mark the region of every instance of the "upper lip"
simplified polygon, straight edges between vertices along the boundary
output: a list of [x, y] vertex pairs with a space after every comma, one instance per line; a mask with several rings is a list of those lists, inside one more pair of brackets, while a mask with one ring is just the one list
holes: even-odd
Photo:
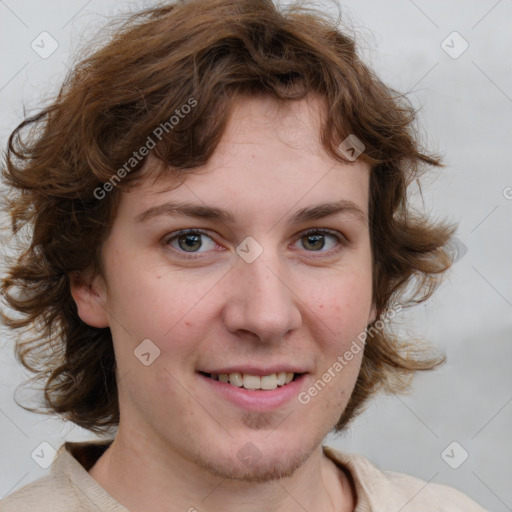
[[276, 373], [284, 372], [291, 373], [308, 373], [303, 367], [287, 364], [282, 365], [262, 366], [257, 367], [250, 365], [245, 365], [225, 367], [214, 369], [210, 369], [198, 370], [204, 373], [215, 374], [224, 374], [239, 373], [260, 376], [270, 375]]

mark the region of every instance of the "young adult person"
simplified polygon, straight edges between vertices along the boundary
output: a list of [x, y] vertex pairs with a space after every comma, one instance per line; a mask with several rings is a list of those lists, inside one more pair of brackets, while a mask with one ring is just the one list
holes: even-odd
[[418, 177], [424, 165], [440, 165], [439, 159], [422, 151], [412, 129], [415, 112], [402, 97], [384, 85], [357, 57], [354, 41], [323, 15], [295, 5], [279, 8], [267, 0], [194, 0], [169, 3], [135, 14], [111, 39], [74, 68], [55, 102], [20, 125], [10, 137], [3, 177], [11, 192], [10, 213], [16, 233], [26, 224], [33, 228], [29, 246], [12, 264], [3, 284], [6, 301], [18, 314], [3, 313], [8, 325], [25, 333], [16, 344], [22, 362], [43, 379], [46, 410], [99, 434], [115, 429], [115, 435], [95, 442], [64, 443], [48, 475], [18, 490], [0, 502], [0, 512], [92, 510], [144, 512], [223, 511], [483, 511], [481, 507], [455, 489], [402, 474], [381, 471], [363, 456], [346, 454], [322, 444], [329, 431], [341, 431], [377, 390], [404, 391], [413, 372], [435, 368], [443, 358], [423, 346], [393, 337], [385, 327], [394, 310], [428, 298], [451, 263], [446, 248], [454, 227], [412, 215], [407, 198], [408, 185]]

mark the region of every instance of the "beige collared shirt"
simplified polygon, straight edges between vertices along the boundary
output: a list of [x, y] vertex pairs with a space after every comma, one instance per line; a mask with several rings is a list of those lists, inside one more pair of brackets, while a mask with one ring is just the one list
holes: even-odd
[[[0, 512], [130, 512], [119, 503], [89, 475], [88, 471], [112, 441], [109, 440], [79, 443], [66, 442], [60, 448], [49, 474], [19, 489], [0, 501]], [[330, 447], [324, 446], [324, 453], [339, 466], [349, 472], [354, 482], [357, 496], [355, 512], [486, 512], [483, 508], [465, 495], [453, 488], [435, 483], [429, 483], [411, 476], [394, 472], [380, 470], [363, 456], [343, 453]]]

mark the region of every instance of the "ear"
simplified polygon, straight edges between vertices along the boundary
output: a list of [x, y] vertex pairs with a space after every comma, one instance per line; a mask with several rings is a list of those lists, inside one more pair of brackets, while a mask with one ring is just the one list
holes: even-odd
[[69, 274], [70, 282], [70, 290], [73, 298], [77, 306], [79, 317], [87, 324], [93, 327], [103, 328], [109, 326], [108, 316], [106, 308], [107, 302], [107, 291], [105, 283], [101, 276], [93, 276], [89, 273], [84, 271], [74, 271]]
[[372, 304], [370, 312], [368, 319], [367, 325], [368, 325], [375, 321], [377, 317], [377, 308], [374, 302], [372, 302]]

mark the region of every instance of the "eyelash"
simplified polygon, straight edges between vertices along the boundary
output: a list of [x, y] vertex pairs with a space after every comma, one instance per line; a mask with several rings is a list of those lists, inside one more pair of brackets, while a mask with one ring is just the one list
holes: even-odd
[[[309, 235], [315, 234], [328, 235], [333, 237], [337, 241], [339, 245], [345, 245], [348, 243], [345, 237], [340, 233], [336, 231], [324, 228], [310, 228], [301, 233], [297, 240], [298, 240]], [[214, 242], [215, 242], [207, 231], [197, 228], [192, 228], [179, 231], [164, 239], [164, 244], [170, 247], [170, 243], [175, 240], [184, 235], [203, 235], [209, 238]], [[200, 253], [188, 252], [172, 248], [170, 249], [179, 253], [182, 257], [190, 259], [196, 259], [202, 257]], [[325, 251], [320, 250], [318, 251], [305, 251], [313, 253], [317, 252], [323, 255], [331, 255], [339, 250], [339, 247]]]

